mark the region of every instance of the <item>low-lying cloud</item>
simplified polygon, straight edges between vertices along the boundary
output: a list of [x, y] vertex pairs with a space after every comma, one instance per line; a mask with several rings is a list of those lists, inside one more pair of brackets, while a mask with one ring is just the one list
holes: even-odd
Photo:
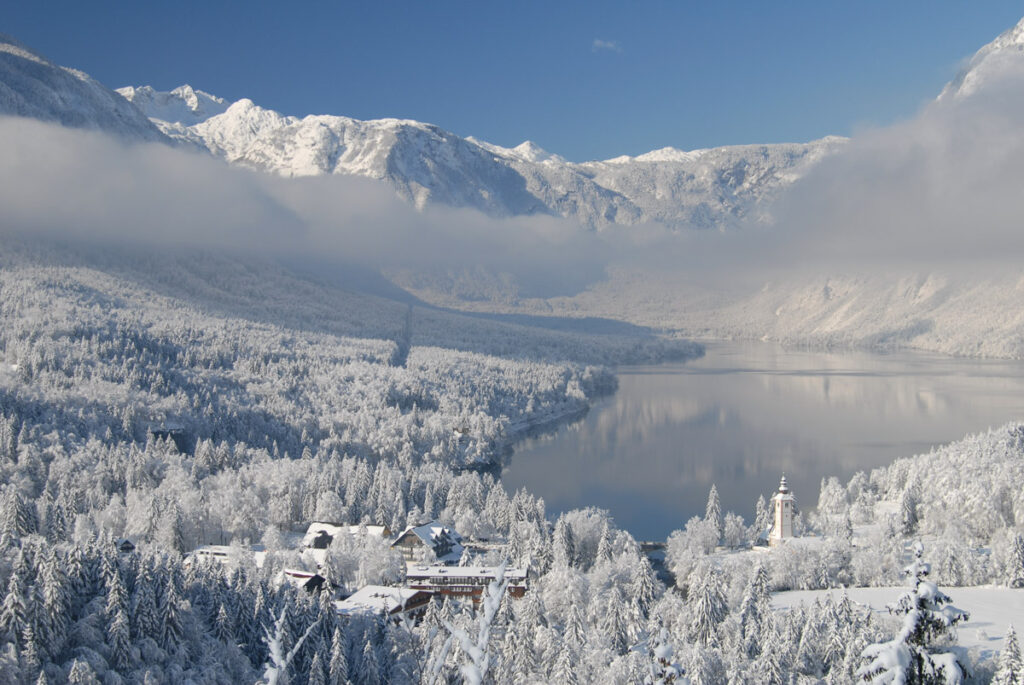
[[607, 267], [620, 265], [656, 271], [671, 270], [710, 284], [753, 283], [780, 273], [975, 268], [1020, 268], [1024, 243], [1024, 67], [1014, 64], [991, 77], [968, 96], [932, 102], [911, 120], [856, 135], [843, 151], [826, 160], [790, 188], [770, 210], [775, 222], [724, 233], [708, 231], [674, 232], [657, 225], [623, 226], [595, 234], [570, 221], [548, 216], [493, 219], [476, 211], [432, 206], [421, 212], [400, 200], [386, 183], [341, 175], [289, 180], [235, 168], [213, 158], [156, 144], [127, 145], [105, 136], [23, 119], [0, 119], [0, 227], [82, 238], [235, 249], [393, 270], [477, 270], [510, 275], [529, 295], [571, 294], [604, 277]]
[[433, 207], [421, 212], [401, 201], [387, 184], [361, 178], [337, 176], [287, 179], [233, 167], [203, 155], [154, 144], [125, 144], [101, 134], [69, 129], [28, 119], [0, 117], [0, 227], [64, 237], [203, 248], [237, 249], [293, 259], [309, 256], [318, 260], [386, 268], [483, 268], [557, 291], [574, 290], [602, 277], [612, 247], [602, 237], [581, 230], [573, 222], [547, 216], [494, 219], [472, 210]]
[[1019, 266], [1024, 249], [1024, 66], [1017, 64], [989, 78], [983, 86], [965, 98], [947, 98], [928, 104], [914, 119], [854, 136], [845, 152], [825, 161], [798, 183], [775, 205], [772, 259], [792, 265], [951, 267], [1001, 264]]

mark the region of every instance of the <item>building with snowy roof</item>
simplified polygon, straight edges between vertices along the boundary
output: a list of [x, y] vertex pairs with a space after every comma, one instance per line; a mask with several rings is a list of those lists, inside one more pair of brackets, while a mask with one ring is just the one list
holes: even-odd
[[785, 474], [781, 478], [778, 492], [772, 497], [773, 513], [773, 522], [769, 538], [769, 545], [773, 547], [780, 545], [783, 541], [794, 537], [793, 520], [796, 507], [795, 498], [789, 490]]
[[334, 603], [338, 614], [346, 616], [362, 613], [393, 616], [397, 618], [403, 614], [418, 616], [425, 612], [432, 596], [430, 592], [416, 589], [373, 585], [367, 585], [346, 599]]
[[365, 530], [365, 534], [383, 537], [390, 537], [392, 531], [385, 525], [350, 525], [318, 521], [310, 523], [306, 533], [301, 542], [302, 547], [306, 549], [327, 549], [334, 540], [341, 535], [357, 536]]
[[418, 526], [406, 528], [392, 543], [392, 547], [401, 551], [407, 563], [412, 562], [429, 563], [438, 562], [444, 565], [453, 565], [457, 564], [463, 553], [462, 537], [457, 532], [435, 520], [429, 523]]
[[[425, 590], [446, 596], [471, 597], [474, 602], [479, 602], [485, 589], [497, 579], [500, 567], [466, 566], [408, 565], [406, 573], [406, 583], [410, 588]], [[507, 591], [509, 595], [520, 599], [527, 591], [527, 573], [525, 569], [515, 568], [505, 568], [504, 580], [508, 581]]]

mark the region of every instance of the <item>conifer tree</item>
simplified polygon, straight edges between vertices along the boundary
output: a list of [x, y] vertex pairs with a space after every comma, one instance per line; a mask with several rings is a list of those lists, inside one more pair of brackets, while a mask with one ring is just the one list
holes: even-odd
[[1017, 532], [1012, 536], [1005, 574], [1005, 582], [1009, 587], [1018, 588], [1024, 587], [1024, 534]]
[[606, 520], [602, 526], [596, 555], [595, 564], [599, 564], [612, 561], [613, 557], [613, 552], [609, 527]]
[[555, 525], [553, 537], [553, 549], [554, 563], [566, 566], [574, 566], [577, 562], [577, 552], [574, 538], [571, 526], [563, 516], [559, 518]]
[[36, 678], [40, 672], [42, 664], [42, 651], [37, 635], [31, 624], [25, 626], [22, 637], [21, 664], [21, 668], [22, 676], [27, 680], [32, 680]]
[[75, 659], [68, 676], [68, 683], [72, 685], [100, 685], [100, 681], [92, 667], [83, 659]]
[[180, 611], [180, 603], [174, 581], [170, 580], [167, 584], [162, 594], [159, 609], [161, 631], [158, 643], [167, 651], [172, 653], [176, 652], [183, 642], [184, 635]]
[[328, 673], [328, 678], [330, 685], [344, 685], [349, 682], [349, 672], [347, 654], [347, 647], [345, 637], [340, 626], [336, 626], [332, 637], [331, 646], [331, 652]]
[[533, 630], [525, 621], [515, 620], [506, 632], [503, 649], [503, 679], [511, 683], [529, 683], [537, 671], [536, 654], [533, 641]]
[[234, 635], [227, 612], [223, 604], [221, 604], [214, 621], [213, 630], [214, 636], [224, 644], [233, 644], [234, 640]]
[[701, 645], [714, 645], [717, 641], [717, 629], [728, 613], [727, 603], [719, 571], [709, 564], [699, 568], [694, 572], [695, 580], [691, 585], [691, 592], [689, 604], [690, 617], [690, 636]]
[[579, 602], [573, 601], [570, 606], [565, 626], [563, 632], [563, 638], [565, 643], [574, 654], [578, 654], [585, 646], [587, 637], [587, 633], [586, 622]]
[[754, 543], [757, 543], [766, 532], [771, 525], [771, 512], [769, 511], [767, 503], [763, 495], [760, 495], [756, 503], [755, 512], [754, 529], [752, 537]]
[[580, 682], [573, 661], [577, 661], [569, 644], [563, 640], [560, 646], [551, 676], [551, 682], [558, 683], [565, 685], [576, 685]]
[[325, 671], [319, 651], [316, 651], [311, 662], [307, 680], [307, 685], [328, 685], [327, 675]]
[[1011, 624], [1008, 629], [1003, 648], [1000, 653], [997, 668], [992, 680], [992, 685], [1024, 685], [1024, 665], [1016, 633]]
[[361, 656], [359, 673], [356, 682], [360, 685], [382, 685], [383, 681], [381, 677], [379, 659], [371, 641], [367, 640], [364, 644]]
[[893, 641], [869, 645], [863, 652], [863, 657], [869, 661], [858, 673], [866, 679], [878, 683], [890, 682], [895, 678], [910, 685], [951, 682], [960, 682], [964, 669], [953, 653], [939, 650], [932, 646], [934, 639], [946, 633], [957, 624], [968, 619], [968, 614], [948, 604], [951, 599], [926, 579], [931, 567], [923, 559], [923, 547], [919, 541], [914, 547], [914, 561], [905, 570], [912, 589], [900, 597], [897, 602], [889, 607], [892, 613], [904, 616], [903, 626]]
[[749, 658], [755, 658], [760, 652], [760, 638], [762, 630], [762, 620], [769, 608], [768, 573], [763, 563], [758, 563], [745, 589], [739, 611], [739, 635], [743, 652]]
[[47, 652], [51, 655], [56, 655], [63, 651], [69, 624], [71, 604], [67, 588], [68, 584], [56, 554], [51, 548], [46, 551], [40, 574], [42, 586], [42, 603], [43, 619], [48, 647]]
[[635, 600], [644, 618], [648, 616], [650, 609], [655, 600], [657, 591], [657, 581], [652, 567], [646, 556], [640, 555], [632, 559], [631, 574], [629, 585], [629, 593]]
[[112, 611], [108, 612], [108, 619], [106, 633], [110, 660], [120, 671], [126, 671], [131, 665], [130, 628], [127, 612], [121, 606], [115, 605]]
[[607, 604], [599, 622], [599, 627], [609, 641], [609, 647], [614, 654], [620, 655], [625, 654], [630, 645], [629, 625], [625, 610], [625, 600], [620, 589], [613, 585], [609, 592]]
[[3, 604], [0, 608], [0, 633], [5, 641], [14, 642], [20, 639], [28, 622], [25, 592], [20, 575], [14, 571], [9, 578], [8, 589]]
[[718, 541], [717, 545], [721, 543], [724, 532], [724, 525], [719, 496], [716, 486], [713, 483], [709, 491], [704, 520], [712, 525], [717, 533]]

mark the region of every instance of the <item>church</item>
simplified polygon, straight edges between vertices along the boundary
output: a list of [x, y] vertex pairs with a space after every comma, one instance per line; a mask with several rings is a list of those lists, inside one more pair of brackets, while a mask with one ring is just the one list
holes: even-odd
[[796, 506], [795, 499], [788, 486], [785, 475], [782, 475], [778, 491], [772, 498], [773, 513], [772, 526], [769, 535], [769, 546], [774, 547], [781, 545], [783, 541], [794, 537], [793, 520]]

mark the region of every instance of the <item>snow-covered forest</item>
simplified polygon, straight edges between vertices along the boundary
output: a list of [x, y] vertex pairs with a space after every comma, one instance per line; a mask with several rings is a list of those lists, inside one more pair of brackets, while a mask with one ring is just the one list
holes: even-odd
[[[451, 635], [480, 636], [485, 615], [458, 601], [433, 602], [421, 622], [337, 616], [329, 590], [311, 596], [280, 580], [282, 568], [319, 569], [295, 548], [295, 537], [313, 520], [387, 525], [394, 531], [435, 517], [471, 540], [491, 541], [472, 561], [529, 568], [529, 590], [522, 600], [502, 600], [486, 629], [487, 678], [500, 682], [653, 682], [676, 669], [695, 682], [854, 681], [866, 646], [891, 640], [897, 629], [849, 600], [830, 599], [783, 613], [769, 609], [771, 591], [899, 583], [912, 541], [923, 537], [934, 580], [945, 585], [1024, 585], [1023, 499], [1018, 487], [1024, 462], [1024, 427], [1013, 426], [851, 479], [823, 482], [819, 509], [798, 516], [801, 542], [762, 552], [749, 545], [767, 525], [764, 501], [746, 515], [722, 511], [713, 494], [705, 517], [692, 520], [668, 540], [665, 586], [635, 540], [598, 509], [574, 511], [549, 521], [542, 501], [526, 492], [508, 493], [487, 470], [463, 467], [498, 462], [518, 432], [584, 411], [590, 399], [615, 389], [614, 375], [596, 363], [683, 358], [700, 352], [696, 346], [653, 339], [548, 331], [475, 319], [348, 292], [254, 259], [65, 246], [13, 239], [5, 243], [0, 281], [0, 467], [4, 486], [0, 502], [2, 677], [7, 682], [239, 682], [259, 680], [270, 667], [281, 682], [457, 682], [481, 654]], [[402, 557], [374, 535], [335, 540], [319, 570], [341, 595], [369, 584], [401, 584]], [[184, 563], [190, 549], [208, 543], [233, 546], [229, 564]], [[991, 654], [970, 664], [983, 678], [996, 667]], [[131, 539], [135, 552], [119, 552], [116, 540]], [[267, 552], [261, 565], [250, 552], [255, 544]]]

